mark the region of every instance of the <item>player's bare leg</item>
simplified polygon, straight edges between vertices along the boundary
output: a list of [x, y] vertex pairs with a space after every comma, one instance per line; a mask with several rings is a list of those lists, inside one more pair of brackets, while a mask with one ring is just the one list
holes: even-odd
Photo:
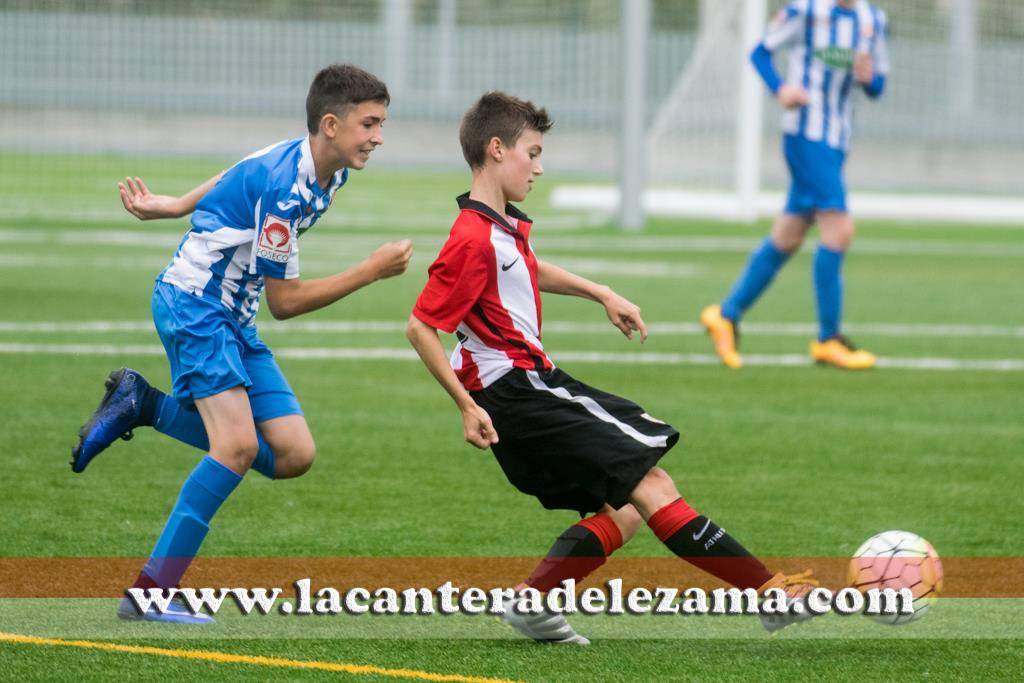
[[811, 343], [810, 352], [815, 362], [845, 369], [866, 369], [875, 366], [875, 356], [867, 351], [859, 350], [840, 330], [842, 313], [843, 293], [841, 271], [843, 258], [853, 239], [855, 231], [853, 219], [847, 211], [819, 211], [818, 215], [820, 243], [814, 258], [814, 279], [820, 329], [818, 338]]
[[[136, 428], [146, 426], [207, 453], [211, 447], [201, 415], [195, 410], [191, 410], [147, 382], [141, 374], [129, 368], [122, 368], [111, 373], [106, 383], [107, 390], [96, 411], [79, 432], [79, 444], [72, 449], [72, 470], [79, 473], [119, 437], [128, 440]], [[272, 479], [282, 479], [300, 476], [309, 470], [315, 457], [315, 443], [303, 415], [287, 415], [258, 423], [259, 452], [251, 468]]]
[[783, 213], [778, 216], [773, 224], [770, 235], [773, 245], [781, 251], [791, 254], [797, 251], [801, 246], [812, 224], [810, 216], [802, 214]]
[[305, 418], [300, 415], [288, 415], [258, 423], [259, 429], [274, 454], [276, 480], [302, 476], [310, 469], [315, 459], [316, 449], [314, 441]]
[[239, 386], [209, 397], [197, 399], [195, 403], [205, 426], [210, 445], [209, 453], [210, 457], [240, 475], [244, 475], [249, 469], [259, 449], [256, 428], [247, 393], [243, 387]]

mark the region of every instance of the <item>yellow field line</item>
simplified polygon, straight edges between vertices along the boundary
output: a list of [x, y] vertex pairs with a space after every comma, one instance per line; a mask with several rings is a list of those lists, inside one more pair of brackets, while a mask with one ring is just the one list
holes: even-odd
[[405, 669], [391, 669], [370, 665], [359, 665], [342, 663], [298, 660], [197, 650], [185, 650], [129, 645], [95, 641], [54, 639], [0, 632], [0, 641], [39, 645], [73, 647], [123, 653], [142, 654], [225, 663], [317, 670], [363, 675], [373, 675], [429, 681], [463, 683], [519, 683], [511, 680], [435, 673]]

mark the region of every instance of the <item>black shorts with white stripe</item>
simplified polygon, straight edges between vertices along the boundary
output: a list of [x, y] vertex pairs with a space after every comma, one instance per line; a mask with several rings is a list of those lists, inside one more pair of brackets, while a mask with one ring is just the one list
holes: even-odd
[[522, 492], [537, 497], [545, 508], [577, 510], [581, 515], [597, 511], [606, 503], [617, 509], [627, 504], [629, 495], [644, 476], [677, 441], [680, 435], [674, 428], [650, 416], [638, 404], [581, 383], [557, 368], [544, 373], [516, 368], [481, 391], [472, 392], [473, 399], [489, 413], [500, 441], [491, 447], [508, 480]]

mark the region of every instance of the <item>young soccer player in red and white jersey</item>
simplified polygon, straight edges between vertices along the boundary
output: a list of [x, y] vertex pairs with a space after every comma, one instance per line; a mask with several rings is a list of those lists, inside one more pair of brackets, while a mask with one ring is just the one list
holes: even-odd
[[[461, 210], [420, 294], [408, 323], [406, 335], [432, 374], [451, 396], [462, 413], [465, 439], [480, 449], [491, 448], [510, 482], [524, 493], [535, 496], [547, 509], [568, 509], [591, 515], [564, 532], [525, 584], [544, 592], [568, 578], [583, 579], [646, 523], [672, 552], [734, 586], [759, 590], [781, 588], [797, 598], [809, 589], [809, 580], [772, 573], [718, 525], [692, 509], [680, 495], [672, 478], [656, 464], [678, 439], [678, 432], [634, 403], [583, 384], [556, 367], [541, 344], [541, 292], [579, 296], [602, 304], [612, 324], [630, 339], [638, 332], [642, 343], [648, 334], [638, 307], [615, 292], [537, 258], [530, 243], [531, 221], [508, 202], [523, 201], [540, 174], [543, 135], [552, 125], [544, 108], [497, 91], [484, 96], [466, 112], [459, 132], [463, 153], [472, 170], [471, 191], [457, 199]], [[545, 642], [588, 644], [558, 613], [521, 614], [516, 599], [507, 605], [505, 620], [528, 637]], [[436, 330], [455, 333], [459, 341], [449, 362]], [[786, 614], [764, 622], [773, 631], [807, 616]]]

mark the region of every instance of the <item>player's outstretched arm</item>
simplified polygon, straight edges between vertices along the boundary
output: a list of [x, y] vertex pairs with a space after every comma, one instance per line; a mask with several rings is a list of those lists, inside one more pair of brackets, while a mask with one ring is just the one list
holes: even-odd
[[628, 339], [632, 339], [633, 331], [639, 331], [641, 343], [645, 342], [647, 337], [646, 326], [640, 314], [640, 308], [604, 285], [600, 285], [545, 261], [538, 260], [538, 286], [541, 291], [552, 293], [577, 296], [601, 303], [605, 308], [609, 319]]
[[409, 239], [398, 242], [384, 244], [362, 262], [350, 269], [329, 277], [307, 280], [298, 278], [288, 279], [265, 277], [266, 300], [274, 319], [283, 320], [325, 307], [378, 280], [396, 276], [406, 272], [412, 253], [412, 244]]
[[153, 194], [140, 177], [127, 177], [124, 182], [118, 182], [119, 195], [126, 210], [141, 220], [181, 217], [193, 212], [200, 199], [219, 181], [223, 174], [221, 172], [180, 197]]
[[450, 366], [436, 329], [411, 315], [407, 327], [406, 336], [430, 372], [454, 400], [462, 415], [465, 440], [480, 449], [486, 449], [492, 444], [498, 442], [498, 436], [486, 411], [475, 403], [470, 395], [461, 384]]

